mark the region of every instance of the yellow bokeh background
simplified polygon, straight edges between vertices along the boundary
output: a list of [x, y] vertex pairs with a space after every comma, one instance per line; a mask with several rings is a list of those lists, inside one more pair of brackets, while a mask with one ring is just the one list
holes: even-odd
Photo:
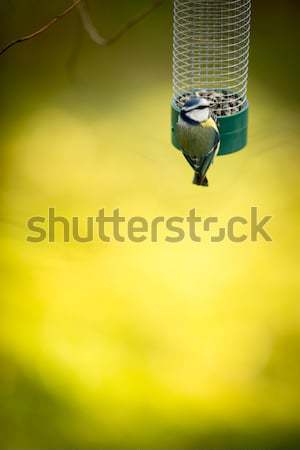
[[[1, 242], [0, 265], [1, 287], [0, 346], [1, 448], [153, 448], [223, 449], [228, 448], [298, 448], [300, 348], [299, 263], [299, 109], [288, 91], [280, 96], [256, 73], [264, 70], [264, 58], [269, 51], [259, 50], [259, 23], [252, 52], [252, 67], [250, 87], [251, 115], [249, 145], [245, 151], [218, 158], [209, 175], [210, 189], [199, 189], [191, 184], [192, 174], [180, 153], [171, 147], [169, 134], [170, 96], [170, 4], [167, 5], [109, 49], [99, 49], [84, 38], [72, 81], [66, 74], [64, 62], [72, 45], [76, 20], [71, 17], [52, 34], [13, 50], [1, 61], [5, 66], [2, 84], [6, 113], [1, 156]], [[95, 216], [102, 207], [109, 214], [118, 207], [125, 217], [186, 216], [193, 207], [201, 217], [218, 216], [223, 223], [235, 215], [249, 217], [252, 206], [259, 208], [259, 214], [273, 216], [268, 228], [273, 241], [212, 243], [206, 238], [200, 244], [186, 240], [176, 244], [165, 243], [162, 233], [159, 242], [64, 243], [60, 238], [54, 243], [28, 244], [26, 222], [32, 216], [46, 216], [50, 206], [65, 217], [79, 216], [83, 229], [85, 216]], [[136, 2], [119, 8], [115, 1], [111, 6], [116, 13], [111, 20], [111, 27], [138, 8]], [[19, 25], [27, 16], [8, 11]], [[288, 28], [293, 22], [292, 14], [286, 12], [284, 25]], [[96, 18], [101, 19], [101, 5], [95, 8]], [[60, 39], [67, 36], [57, 56]], [[107, 6], [103, 15], [112, 18]], [[257, 10], [260, 21], [264, 10]], [[283, 17], [272, 17], [276, 24]]]

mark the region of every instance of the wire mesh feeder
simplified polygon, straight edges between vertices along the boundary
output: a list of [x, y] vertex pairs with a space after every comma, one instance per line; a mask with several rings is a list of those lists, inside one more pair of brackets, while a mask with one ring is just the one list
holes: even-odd
[[242, 149], [247, 143], [248, 108], [247, 95], [248, 65], [249, 55], [251, 8], [251, 0], [174, 0], [174, 30], [173, 53], [173, 83], [172, 122], [173, 144], [178, 148], [175, 127], [180, 110], [188, 98], [195, 94], [206, 98], [210, 101], [212, 110], [217, 118], [221, 136], [221, 146], [219, 154], [229, 153]]

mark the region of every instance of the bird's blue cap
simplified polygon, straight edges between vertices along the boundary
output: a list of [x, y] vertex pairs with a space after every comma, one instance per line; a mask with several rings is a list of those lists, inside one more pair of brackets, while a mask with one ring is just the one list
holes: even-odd
[[192, 96], [187, 100], [182, 109], [183, 112], [187, 112], [195, 109], [202, 106], [203, 107], [209, 107], [210, 105], [209, 101], [206, 99], [202, 97], [196, 96]]

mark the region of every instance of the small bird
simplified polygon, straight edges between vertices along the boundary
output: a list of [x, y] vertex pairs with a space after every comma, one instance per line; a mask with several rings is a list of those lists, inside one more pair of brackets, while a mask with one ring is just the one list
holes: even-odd
[[215, 157], [218, 153], [220, 146], [220, 134], [214, 117], [211, 110], [209, 101], [205, 98], [194, 95], [186, 101], [182, 108], [178, 119], [176, 132], [178, 141], [184, 156], [195, 171], [193, 183], [197, 185], [208, 186], [208, 181], [206, 175], [209, 168], [213, 162]]

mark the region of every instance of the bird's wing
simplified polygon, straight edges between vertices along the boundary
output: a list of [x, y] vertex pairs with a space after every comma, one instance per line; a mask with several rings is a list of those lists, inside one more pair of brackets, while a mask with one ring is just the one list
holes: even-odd
[[193, 147], [195, 138], [194, 135], [194, 128], [196, 129], [196, 127], [194, 127], [189, 126], [180, 119], [179, 120], [176, 126], [176, 132], [178, 140], [180, 146], [183, 151], [189, 152], [192, 147]]
[[220, 146], [220, 138], [218, 138], [213, 149], [212, 150], [203, 160], [201, 168], [201, 173], [205, 175], [211, 165], [213, 164], [214, 160], [218, 153]]
[[217, 155], [219, 151], [221, 142], [220, 141], [220, 137], [219, 130], [215, 135], [213, 148], [212, 148], [211, 152], [214, 153], [214, 156], [218, 156]]

